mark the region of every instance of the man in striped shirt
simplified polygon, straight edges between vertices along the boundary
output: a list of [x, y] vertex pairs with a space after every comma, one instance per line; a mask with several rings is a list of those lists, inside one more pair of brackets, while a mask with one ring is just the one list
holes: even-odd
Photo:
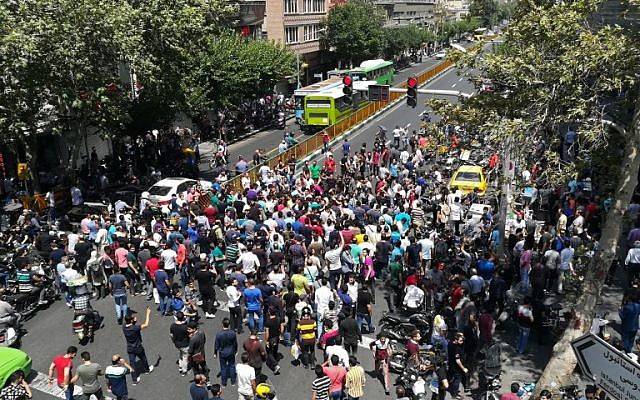
[[364, 371], [355, 357], [351, 356], [349, 359], [349, 363], [350, 367], [345, 379], [346, 392], [348, 396], [348, 400], [357, 400], [365, 395], [363, 390], [366, 381], [365, 378]]
[[315, 367], [316, 378], [312, 384], [312, 400], [328, 400], [329, 396], [330, 378], [324, 374], [323, 366], [317, 365]]

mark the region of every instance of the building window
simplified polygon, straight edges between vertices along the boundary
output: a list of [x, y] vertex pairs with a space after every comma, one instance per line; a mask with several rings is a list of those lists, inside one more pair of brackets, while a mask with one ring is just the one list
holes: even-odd
[[309, 41], [314, 41], [319, 39], [319, 35], [320, 29], [319, 25], [315, 24], [317, 25], [305, 25], [304, 28], [303, 40], [306, 42]]
[[303, 0], [303, 12], [306, 13], [324, 13], [325, 11], [325, 1], [323, 0]]
[[299, 42], [298, 33], [298, 28], [299, 27], [296, 26], [292, 27], [285, 27], [285, 43], [288, 44], [294, 44]]
[[298, 13], [298, 7], [297, 0], [283, 0], [284, 2], [284, 14], [293, 14]]

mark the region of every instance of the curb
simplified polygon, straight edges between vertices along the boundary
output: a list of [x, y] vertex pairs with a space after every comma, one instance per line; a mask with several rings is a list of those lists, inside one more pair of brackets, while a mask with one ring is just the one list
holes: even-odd
[[[329, 147], [331, 147], [342, 140], [372, 121], [376, 118], [401, 102], [407, 95], [403, 95], [394, 102], [390, 103], [379, 111], [349, 129], [329, 142]], [[297, 162], [296, 166], [296, 170], [298, 170], [298, 166], [303, 165], [307, 162], [311, 161], [324, 153], [321, 148], [309, 154]], [[451, 69], [455, 67], [455, 65], [451, 65], [419, 86], [422, 87], [430, 83], [434, 80], [438, 78]]]

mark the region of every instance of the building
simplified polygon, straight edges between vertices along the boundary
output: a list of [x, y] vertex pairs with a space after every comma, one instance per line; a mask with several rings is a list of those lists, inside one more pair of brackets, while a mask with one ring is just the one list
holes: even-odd
[[465, 18], [469, 13], [470, 0], [440, 0], [441, 6], [445, 9], [446, 13], [446, 19], [450, 20], [459, 21]]
[[435, 23], [434, 16], [434, 12], [436, 4], [436, 0], [375, 0], [374, 3], [379, 7], [385, 10], [387, 16], [386, 27], [397, 27], [412, 24], [424, 26], [431, 26]]

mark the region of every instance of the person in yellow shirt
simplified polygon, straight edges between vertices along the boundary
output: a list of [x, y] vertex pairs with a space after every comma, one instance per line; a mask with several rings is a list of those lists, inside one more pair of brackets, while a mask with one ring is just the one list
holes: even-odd
[[357, 360], [355, 356], [349, 356], [349, 366], [350, 366], [345, 379], [345, 386], [347, 395], [349, 400], [357, 400], [360, 398], [364, 397], [364, 386], [366, 381], [364, 371]]
[[296, 269], [294, 274], [292, 275], [290, 280], [293, 285], [295, 293], [299, 295], [306, 294], [311, 294], [311, 288], [308, 280], [306, 276], [300, 273], [299, 269]]

